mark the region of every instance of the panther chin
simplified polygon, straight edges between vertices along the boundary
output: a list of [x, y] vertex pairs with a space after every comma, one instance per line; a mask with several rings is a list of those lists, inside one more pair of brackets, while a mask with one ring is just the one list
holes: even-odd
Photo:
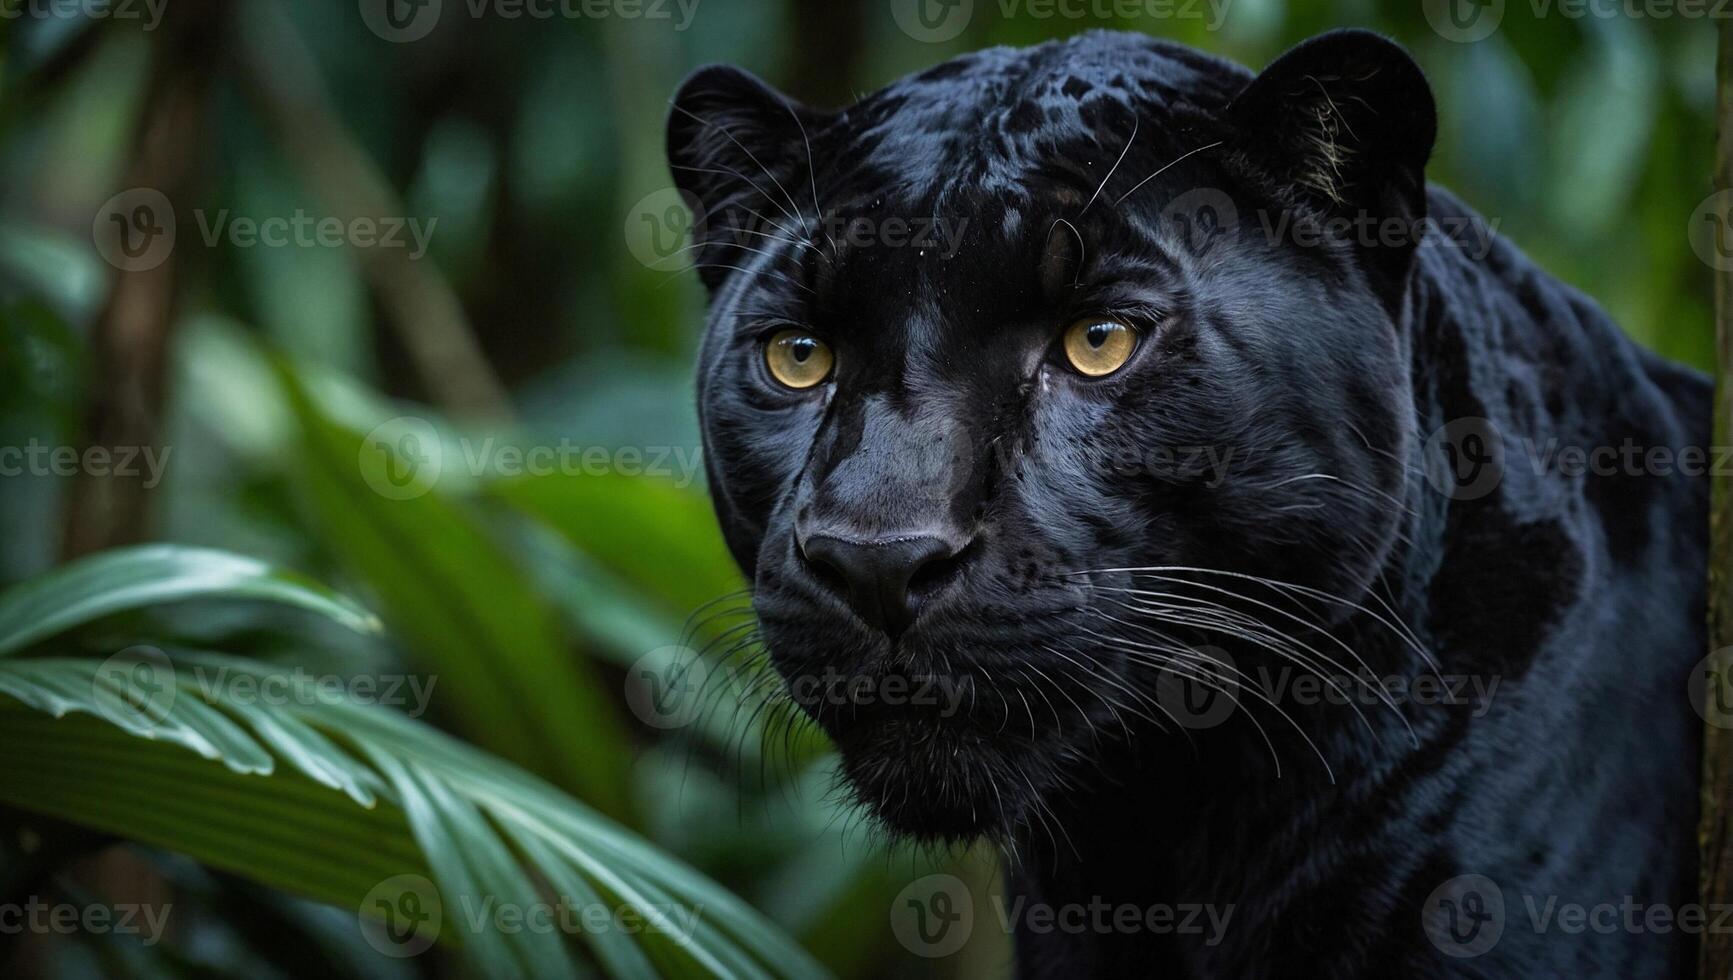
[[842, 773], [853, 798], [889, 832], [923, 842], [953, 843], [1009, 837], [1039, 802], [1024, 778], [1034, 768], [1028, 765], [1032, 752], [1024, 739], [1009, 739], [957, 721], [909, 714], [852, 725], [837, 738], [842, 760]]
[[[840, 751], [842, 780], [851, 798], [888, 833], [923, 843], [958, 844], [984, 839], [1010, 844], [1026, 829], [1042, 821], [1050, 797], [1065, 790], [1085, 758], [1084, 750], [1072, 745], [1066, 728], [1089, 724], [1088, 719], [1066, 717], [1014, 690], [975, 685], [974, 675], [965, 675], [963, 681], [924, 703], [802, 707], [834, 741]], [[920, 690], [923, 680], [911, 678], [908, 690]], [[877, 676], [872, 686], [885, 687], [885, 677]]]

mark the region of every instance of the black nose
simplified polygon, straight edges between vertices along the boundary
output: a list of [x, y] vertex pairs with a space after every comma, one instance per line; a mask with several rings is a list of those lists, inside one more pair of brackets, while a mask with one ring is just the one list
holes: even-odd
[[895, 637], [912, 625], [920, 604], [919, 589], [911, 590], [911, 581], [924, 580], [948, 570], [950, 562], [962, 548], [936, 536], [908, 536], [872, 541], [855, 541], [832, 536], [812, 536], [803, 543], [801, 551], [808, 560], [835, 574], [847, 596], [848, 603], [865, 621]]

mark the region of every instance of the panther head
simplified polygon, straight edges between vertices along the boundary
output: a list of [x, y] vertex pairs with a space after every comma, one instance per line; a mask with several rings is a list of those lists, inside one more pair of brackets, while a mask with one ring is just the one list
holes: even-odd
[[890, 829], [929, 841], [1017, 835], [1063, 787], [1091, 772], [1103, 741], [1161, 739], [1161, 677], [1230, 680], [1199, 643], [1247, 637], [1242, 582], [1281, 582], [1284, 597], [1359, 598], [1397, 546], [1414, 424], [1403, 312], [1436, 120], [1426, 80], [1403, 50], [1369, 32], [1334, 32], [1299, 45], [1258, 75], [1176, 44], [1101, 32], [1025, 50], [995, 49], [956, 58], [830, 113], [803, 106], [732, 67], [701, 68], [679, 88], [667, 127], [668, 155], [678, 185], [699, 213], [695, 263], [711, 298], [697, 384], [709, 486], [730, 550], [750, 579], [764, 643], [791, 696], [838, 744], [851, 790]]

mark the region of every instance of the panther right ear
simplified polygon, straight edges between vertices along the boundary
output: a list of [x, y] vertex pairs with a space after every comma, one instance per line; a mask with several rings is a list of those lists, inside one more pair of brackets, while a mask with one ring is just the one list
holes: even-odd
[[808, 134], [823, 121], [823, 115], [787, 97], [750, 74], [732, 66], [712, 65], [697, 69], [680, 86], [672, 101], [666, 129], [666, 155], [677, 188], [695, 198], [702, 209], [699, 276], [713, 292], [732, 272], [715, 263], [740, 264], [717, 254], [742, 222], [755, 222], [761, 231], [786, 237], [817, 216], [808, 215], [796, 195], [806, 180]]
[[[1285, 196], [1318, 214], [1382, 220], [1393, 218], [1415, 223], [1426, 215], [1424, 168], [1436, 135], [1436, 111], [1430, 87], [1418, 66], [1400, 46], [1376, 34], [1361, 30], [1340, 30], [1309, 39], [1279, 57], [1234, 100], [1226, 112], [1236, 150], [1260, 174], [1274, 181]], [[1393, 275], [1405, 273], [1414, 242], [1392, 247], [1367, 246], [1370, 263]]]

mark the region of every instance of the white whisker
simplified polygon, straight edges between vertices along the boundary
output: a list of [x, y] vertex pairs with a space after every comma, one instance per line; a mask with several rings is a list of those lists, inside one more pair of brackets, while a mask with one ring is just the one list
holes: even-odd
[[1184, 160], [1196, 154], [1221, 145], [1221, 141], [1203, 145], [1181, 155], [1140, 181], [1124, 194], [1114, 201], [1115, 208], [1148, 182]]

